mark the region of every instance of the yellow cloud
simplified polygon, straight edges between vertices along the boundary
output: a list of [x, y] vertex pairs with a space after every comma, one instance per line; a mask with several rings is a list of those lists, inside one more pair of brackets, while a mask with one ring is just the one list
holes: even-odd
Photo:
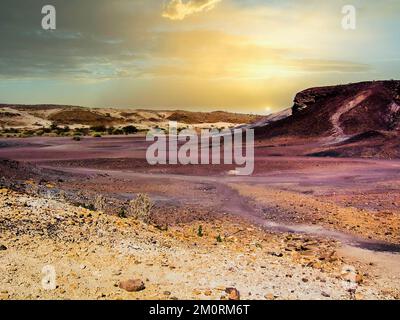
[[186, 17], [195, 13], [211, 10], [222, 0], [191, 0], [184, 2], [181, 0], [170, 0], [170, 2], [166, 5], [162, 14], [163, 17], [173, 20], [182, 20]]

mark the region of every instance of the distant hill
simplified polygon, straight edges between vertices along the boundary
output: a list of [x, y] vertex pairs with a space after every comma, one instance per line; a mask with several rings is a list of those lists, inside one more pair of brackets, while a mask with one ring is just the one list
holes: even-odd
[[170, 121], [178, 121], [180, 125], [195, 125], [200, 126], [210, 124], [214, 124], [221, 127], [232, 127], [241, 124], [245, 124], [259, 120], [261, 116], [224, 112], [220, 111], [210, 112], [193, 112], [177, 110], [169, 111], [170, 110], [159, 111], [139, 109], [97, 108], [87, 108], [76, 106], [48, 105], [22, 105], [0, 104], [0, 126], [4, 128], [20, 128], [33, 129], [41, 127], [47, 127], [54, 123], [61, 126], [63, 125], [72, 127], [105, 125], [103, 126], [119, 126], [134, 125], [139, 128], [144, 129], [155, 126], [165, 126]]

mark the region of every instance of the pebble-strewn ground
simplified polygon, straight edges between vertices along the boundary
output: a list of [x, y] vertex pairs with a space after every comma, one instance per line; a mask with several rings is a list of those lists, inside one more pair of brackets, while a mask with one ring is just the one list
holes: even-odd
[[[318, 224], [336, 230], [340, 230], [349, 234], [360, 235], [367, 239], [375, 239], [389, 243], [400, 244], [400, 212], [399, 208], [387, 210], [369, 210], [345, 204], [339, 204], [331, 200], [321, 199], [318, 197], [291, 191], [240, 184], [230, 184], [234, 189], [238, 190], [239, 194], [247, 197], [262, 205], [267, 207], [265, 215], [269, 220], [275, 220], [283, 216], [282, 212], [285, 212], [285, 216], [298, 223]], [[279, 215], [272, 209], [279, 203]]]
[[[0, 189], [0, 299], [219, 299], [238, 298], [237, 292], [225, 288], [238, 289], [241, 299], [388, 299], [399, 298], [398, 283], [390, 273], [380, 272], [375, 274], [374, 263], [358, 262], [339, 253], [338, 243], [327, 240], [287, 234], [270, 234], [241, 220], [228, 217], [212, 221], [175, 225], [166, 231], [133, 219], [111, 216], [70, 205], [58, 199], [51, 199]], [[43, 288], [42, 281], [45, 275], [42, 271], [45, 266], [55, 269], [56, 275], [56, 288], [50, 291]], [[137, 280], [134, 284], [143, 282], [145, 289], [135, 292], [129, 292], [124, 289], [127, 280]]]

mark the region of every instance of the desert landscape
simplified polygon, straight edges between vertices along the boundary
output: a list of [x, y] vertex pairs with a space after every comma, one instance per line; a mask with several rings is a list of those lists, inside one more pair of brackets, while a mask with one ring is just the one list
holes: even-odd
[[[391, 80], [312, 88], [300, 92], [295, 96], [293, 106], [276, 114], [263, 116], [218, 112], [157, 111], [110, 108], [101, 109], [48, 105], [0, 105], [0, 173], [0, 299], [220, 299], [224, 300], [255, 299], [279, 300], [294, 299], [400, 299], [400, 293], [400, 81]], [[164, 128], [170, 120], [178, 122], [182, 128], [246, 128], [255, 130], [255, 170], [251, 176], [233, 176], [234, 165], [149, 165], [146, 160], [145, 132], [152, 127]], [[56, 287], [51, 291], [42, 287], [43, 267], [51, 265], [56, 273]]]

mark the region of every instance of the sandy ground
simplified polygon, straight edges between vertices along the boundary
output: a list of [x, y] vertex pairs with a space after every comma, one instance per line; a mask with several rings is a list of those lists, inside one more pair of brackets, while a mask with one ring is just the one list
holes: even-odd
[[[367, 265], [340, 257], [335, 242], [321, 241], [308, 237], [300, 237], [287, 234], [270, 234], [241, 220], [228, 218], [187, 225], [175, 226], [163, 231], [130, 218], [123, 219], [69, 205], [60, 201], [28, 196], [2, 189], [0, 193], [0, 202], [2, 225], [1, 244], [8, 248], [0, 252], [2, 262], [0, 275], [1, 295], [3, 299], [220, 299], [227, 299], [226, 288], [233, 287], [239, 290], [242, 299], [381, 299], [398, 297], [389, 282], [386, 288], [370, 274], [366, 273]], [[127, 292], [119, 287], [119, 282], [127, 279], [141, 279], [145, 284], [145, 289], [139, 292]], [[47, 290], [41, 285], [44, 278], [43, 267], [54, 267], [56, 286], [55, 290]], [[353, 268], [357, 274], [354, 294], [349, 291], [346, 268]], [[200, 224], [205, 232], [201, 238], [197, 233]], [[220, 235], [221, 242], [215, 240]]]
[[[44, 170], [57, 170], [55, 175], [23, 182], [26, 188], [18, 194], [4, 189], [1, 200], [1, 243], [7, 247], [0, 255], [6, 262], [2, 267], [1, 293], [3, 298], [39, 298], [172, 299], [226, 298], [225, 287], [236, 287], [244, 299], [351, 299], [397, 299], [400, 286], [400, 204], [398, 196], [400, 185], [400, 162], [395, 160], [310, 158], [298, 153], [305, 146], [275, 144], [271, 146], [257, 145], [255, 171], [251, 177], [237, 177], [228, 175], [231, 166], [148, 166], [144, 158], [146, 144], [142, 138], [118, 138], [89, 139], [75, 143], [67, 138], [4, 139], [0, 157], [37, 165]], [[120, 208], [137, 194], [145, 192], [156, 202], [153, 220], [156, 226], [149, 226], [130, 218], [124, 219], [115, 216]], [[100, 193], [111, 203], [104, 214], [82, 212], [76, 205], [65, 204], [77, 199], [90, 203]], [[40, 287], [41, 269], [46, 264], [55, 265], [59, 287], [51, 292]], [[128, 293], [118, 287], [118, 282], [133, 278], [142, 279], [147, 289], [136, 293]], [[357, 276], [349, 282], [349, 265]], [[205, 231], [201, 238], [197, 234], [200, 224]], [[24, 202], [33, 202], [37, 207], [26, 206]], [[167, 232], [159, 229], [168, 224]], [[6, 181], [22, 179], [22, 175]], [[38, 222], [50, 220], [50, 225]]]

